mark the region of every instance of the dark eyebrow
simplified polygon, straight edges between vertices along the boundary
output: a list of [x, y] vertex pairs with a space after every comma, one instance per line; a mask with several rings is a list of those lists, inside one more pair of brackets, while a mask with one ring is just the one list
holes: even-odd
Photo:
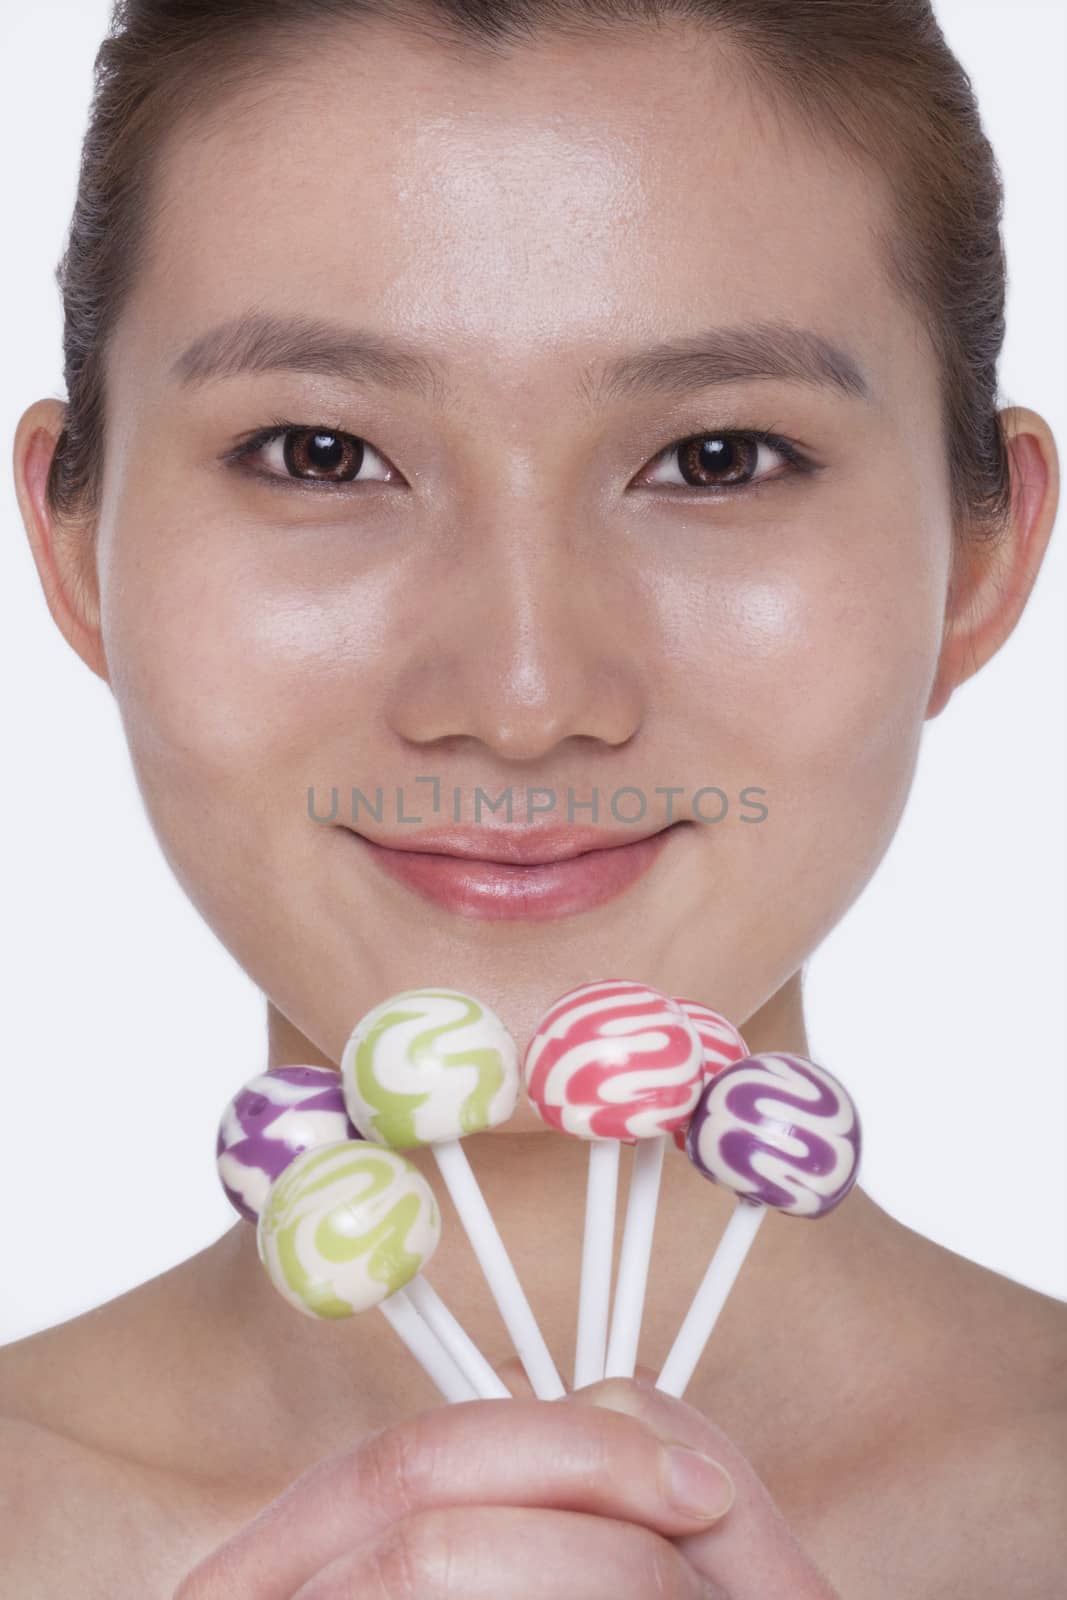
[[871, 401], [872, 389], [856, 358], [822, 334], [781, 321], [715, 327], [667, 341], [614, 360], [585, 380], [585, 391], [592, 402], [638, 396], [681, 396], [710, 386], [739, 380], [774, 379], [834, 387], [848, 397]]
[[[768, 378], [833, 387], [847, 396], [870, 401], [872, 389], [855, 357], [820, 333], [778, 320], [710, 328], [583, 368], [576, 393], [590, 405], [643, 396], [674, 397], [732, 381]], [[251, 312], [214, 326], [191, 343], [172, 364], [171, 374], [179, 383], [195, 385], [240, 374], [290, 370], [407, 390], [444, 404], [454, 397], [441, 362], [402, 338], [322, 319]]]
[[252, 311], [219, 324], [194, 340], [173, 363], [170, 375], [180, 383], [194, 385], [242, 374], [286, 370], [367, 382], [433, 396], [442, 386], [444, 367], [402, 340], [344, 324], [300, 315], [285, 316]]

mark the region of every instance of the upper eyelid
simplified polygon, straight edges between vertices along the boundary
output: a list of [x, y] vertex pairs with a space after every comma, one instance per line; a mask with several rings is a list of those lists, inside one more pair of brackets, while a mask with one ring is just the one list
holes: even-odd
[[[709, 437], [750, 438], [766, 445], [784, 457], [787, 467], [786, 476], [817, 472], [820, 468], [803, 447], [782, 436], [773, 428], [729, 423], [690, 431], [674, 437], [653, 453], [641, 470], [647, 472], [664, 457], [693, 441]], [[278, 420], [250, 434], [224, 455], [224, 463], [242, 465], [270, 444], [290, 433], [324, 432], [364, 444], [395, 472], [390, 459], [366, 437], [328, 423], [300, 423]], [[251, 472], [268, 482], [294, 487], [340, 491], [360, 487], [357, 480], [303, 479], [284, 473], [262, 472], [250, 467]], [[700, 487], [695, 485], [661, 485], [667, 492], [690, 493], [700, 498], [751, 492], [762, 487], [762, 480], [757, 479], [745, 484]]]

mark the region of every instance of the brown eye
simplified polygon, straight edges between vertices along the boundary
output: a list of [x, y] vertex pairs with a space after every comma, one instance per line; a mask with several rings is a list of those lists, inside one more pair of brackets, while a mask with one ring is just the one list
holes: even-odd
[[395, 470], [365, 440], [332, 427], [278, 423], [261, 431], [231, 453], [230, 460], [259, 478], [281, 486], [321, 484], [327, 486], [391, 481]]
[[309, 428], [289, 431], [282, 438], [282, 451], [285, 467], [292, 476], [300, 478], [323, 478], [335, 481], [352, 481], [359, 472], [366, 452], [362, 441], [349, 435]]
[[[790, 443], [767, 430], [704, 432], [678, 441], [655, 458], [660, 475], [647, 477], [644, 482], [683, 489], [704, 490], [713, 495], [718, 489], [726, 492], [760, 486], [769, 476], [780, 477], [782, 473], [768, 474], [767, 458], [779, 457], [786, 465], [786, 472], [806, 470], [806, 459]], [[662, 476], [663, 466], [672, 467], [681, 479]]]
[[687, 485], [694, 487], [704, 487], [719, 484], [727, 485], [746, 481], [755, 473], [759, 454], [759, 444], [748, 437], [725, 435], [704, 435], [683, 442], [675, 448], [680, 470]]

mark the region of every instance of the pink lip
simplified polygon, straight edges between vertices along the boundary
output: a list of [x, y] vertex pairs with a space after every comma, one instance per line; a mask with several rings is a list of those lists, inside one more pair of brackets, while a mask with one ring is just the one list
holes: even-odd
[[[616, 896], [648, 870], [680, 825], [676, 823], [653, 834], [608, 848], [587, 848], [579, 854], [573, 853], [579, 838], [575, 830], [538, 835], [540, 851], [555, 858], [522, 865], [429, 849], [389, 848], [347, 829], [354, 841], [390, 876], [445, 909], [465, 915], [496, 920], [546, 920], [592, 908]], [[529, 854], [534, 847], [527, 841], [512, 846]]]

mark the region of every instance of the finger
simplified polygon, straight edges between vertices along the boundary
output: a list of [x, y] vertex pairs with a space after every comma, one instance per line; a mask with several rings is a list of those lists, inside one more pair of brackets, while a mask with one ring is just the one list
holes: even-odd
[[664, 1445], [645, 1425], [614, 1410], [514, 1399], [464, 1402], [424, 1412], [316, 1464], [275, 1501], [189, 1574], [173, 1600], [288, 1600], [301, 1583], [360, 1542], [377, 1538], [391, 1523], [432, 1507], [468, 1505], [551, 1507], [644, 1524], [666, 1537], [680, 1537], [704, 1526], [727, 1507], [732, 1490], [715, 1465], [687, 1449]]
[[344, 1554], [297, 1591], [292, 1600], [449, 1600], [576, 1600], [650, 1600], [706, 1600], [708, 1587], [670, 1541], [640, 1526], [579, 1513], [524, 1508], [474, 1507], [422, 1512], [394, 1524], [375, 1542]]
[[729, 1515], [705, 1531], [681, 1538], [678, 1547], [701, 1573], [736, 1600], [763, 1600], [766, 1595], [788, 1594], [791, 1600], [841, 1600], [785, 1520], [771, 1495], [743, 1453], [723, 1431], [693, 1407], [646, 1384], [619, 1380], [608, 1380], [567, 1397], [560, 1407], [609, 1407], [642, 1421], [664, 1440], [673, 1440], [713, 1456], [728, 1471], [735, 1485], [735, 1499]]
[[[495, 1370], [513, 1395], [531, 1398], [536, 1398], [535, 1393], [520, 1359], [512, 1356], [498, 1365]], [[639, 1363], [635, 1368], [634, 1381], [647, 1387], [654, 1386], [658, 1374], [657, 1370]]]
[[524, 1398], [537, 1398], [524, 1367], [518, 1357], [513, 1357], [506, 1360], [496, 1368], [497, 1374], [514, 1396]]

